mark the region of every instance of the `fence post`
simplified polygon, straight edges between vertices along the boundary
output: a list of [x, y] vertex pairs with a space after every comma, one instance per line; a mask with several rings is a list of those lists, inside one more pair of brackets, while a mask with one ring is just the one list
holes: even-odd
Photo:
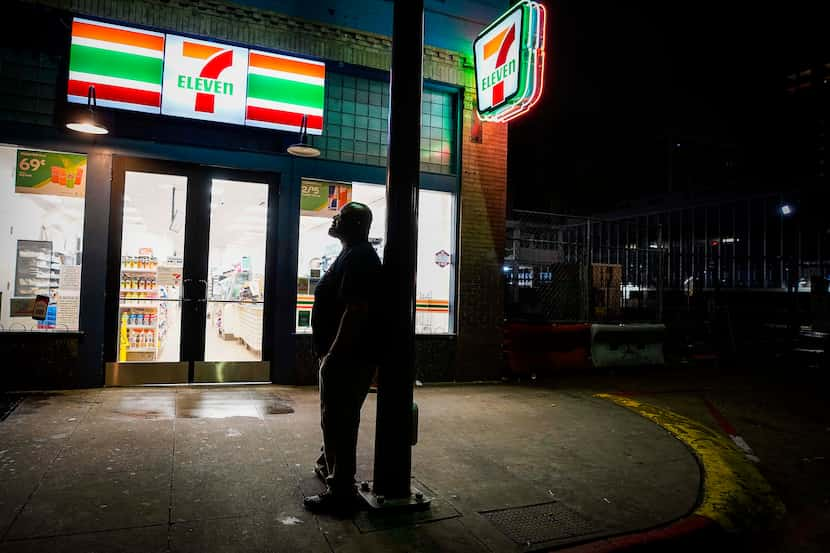
[[658, 322], [663, 322], [663, 296], [664, 282], [663, 284], [664, 269], [663, 265], [664, 261], [663, 249], [662, 230], [662, 224], [658, 224], [658, 232], [657, 243], [658, 247], [657, 252], [657, 266], [658, 270], [657, 279], [657, 287], [658, 301], [657, 318]]
[[590, 304], [591, 280], [592, 244], [592, 224], [590, 219], [586, 221], [586, 237], [584, 241], [582, 260], [583, 265], [582, 270], [581, 317], [584, 322], [590, 320]]

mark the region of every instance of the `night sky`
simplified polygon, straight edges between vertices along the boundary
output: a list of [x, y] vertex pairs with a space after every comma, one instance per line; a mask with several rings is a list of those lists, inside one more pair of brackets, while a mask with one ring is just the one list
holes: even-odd
[[548, 0], [549, 18], [545, 95], [533, 112], [510, 124], [509, 203], [513, 208], [563, 212], [598, 213], [667, 192], [694, 194], [702, 192], [780, 190], [792, 186], [782, 146], [785, 142], [785, 76], [812, 60], [830, 61], [830, 19], [822, 2], [788, 2], [774, 10], [760, 2], [591, 2], [583, 0]]

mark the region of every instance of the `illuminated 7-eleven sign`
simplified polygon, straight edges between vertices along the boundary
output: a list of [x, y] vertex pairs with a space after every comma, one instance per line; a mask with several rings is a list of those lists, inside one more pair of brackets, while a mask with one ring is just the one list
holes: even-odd
[[545, 9], [542, 4], [529, 0], [522, 0], [477, 36], [474, 45], [474, 50], [478, 112], [483, 120], [506, 122], [529, 110], [538, 100], [542, 93], [544, 62], [544, 49]]
[[167, 35], [165, 45], [163, 88], [161, 114], [229, 123], [244, 124], [248, 67], [248, 49], [242, 47], [173, 35]]

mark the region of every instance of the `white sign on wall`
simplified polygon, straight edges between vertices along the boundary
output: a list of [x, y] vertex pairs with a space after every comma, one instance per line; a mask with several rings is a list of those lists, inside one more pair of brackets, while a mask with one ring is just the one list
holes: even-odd
[[248, 49], [239, 47], [167, 34], [165, 49], [161, 114], [244, 125], [247, 88], [248, 60]]

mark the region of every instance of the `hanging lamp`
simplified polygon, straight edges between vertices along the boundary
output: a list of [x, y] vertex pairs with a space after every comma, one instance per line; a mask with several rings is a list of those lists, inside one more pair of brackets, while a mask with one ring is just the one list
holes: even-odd
[[288, 146], [287, 151], [290, 154], [294, 156], [306, 158], [313, 158], [322, 155], [319, 149], [307, 143], [307, 114], [303, 114], [300, 129], [299, 138], [299, 142]]
[[97, 105], [95, 89], [94, 85], [90, 85], [88, 91], [88, 108], [89, 112], [88, 116], [67, 123], [66, 127], [74, 131], [89, 134], [94, 134], [99, 135], [108, 134], [109, 130], [104, 126], [96, 122], [94, 113], [94, 109]]

